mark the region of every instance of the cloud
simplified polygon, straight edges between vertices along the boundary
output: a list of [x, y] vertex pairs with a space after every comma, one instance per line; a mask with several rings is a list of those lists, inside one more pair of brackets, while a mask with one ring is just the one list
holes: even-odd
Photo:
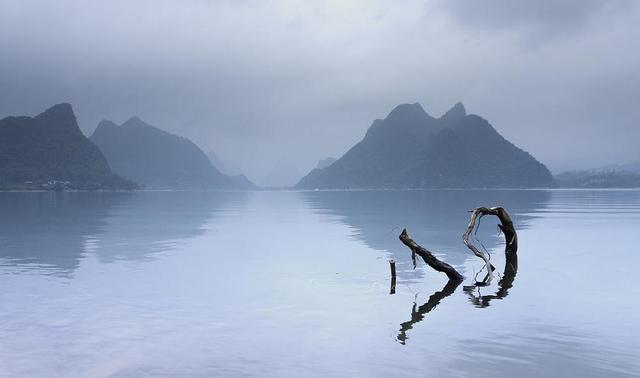
[[468, 109], [489, 119], [500, 132], [554, 168], [570, 168], [610, 162], [640, 159], [633, 138], [640, 138], [640, 116], [634, 101], [640, 97], [638, 72], [640, 53], [633, 47], [638, 39], [639, 8], [624, 1], [443, 1], [439, 0], [303, 1], [114, 0], [109, 2], [68, 0], [16, 1], [4, 0], [0, 19], [0, 115], [35, 114], [54, 103], [67, 101], [73, 104], [83, 130], [89, 134], [103, 117], [122, 122], [134, 114], [157, 126], [188, 137], [243, 167], [255, 180], [265, 175], [278, 161], [291, 158], [302, 172], [326, 156], [338, 156], [361, 138], [373, 119], [383, 117], [398, 103], [420, 101], [431, 114], [439, 115], [460, 99]]
[[636, 2], [632, 0], [538, 0], [534, 1], [524, 0], [438, 0], [433, 4], [435, 9], [445, 13], [455, 20], [460, 26], [489, 31], [506, 30], [514, 31], [542, 37], [546, 37], [576, 31], [590, 26], [596, 20], [598, 15], [604, 12], [611, 12], [615, 13], [627, 10], [634, 7]]

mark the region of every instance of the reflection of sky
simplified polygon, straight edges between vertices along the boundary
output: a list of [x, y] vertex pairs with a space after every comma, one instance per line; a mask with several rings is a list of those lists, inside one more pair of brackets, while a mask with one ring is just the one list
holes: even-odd
[[[16, 274], [6, 266], [0, 272], [0, 286], [12, 288], [0, 292], [0, 365], [8, 375], [183, 375], [264, 375], [398, 376], [510, 376], [516, 370], [522, 375], [623, 376], [640, 368], [639, 339], [634, 331], [639, 315], [634, 271], [640, 264], [640, 254], [634, 247], [633, 232], [640, 224], [640, 192], [593, 193], [548, 191], [539, 207], [522, 205], [534, 217], [520, 230], [519, 269], [509, 296], [482, 309], [473, 307], [460, 286], [407, 332], [407, 345], [399, 345], [397, 338], [401, 323], [410, 320], [414, 299], [419, 307], [446, 284], [444, 275], [425, 270], [422, 278], [398, 283], [397, 295], [389, 295], [388, 253], [353, 235], [368, 235], [329, 207], [312, 206], [305, 194], [285, 192], [250, 193], [240, 202], [229, 201], [215, 217], [210, 217], [199, 226], [200, 231], [152, 259], [116, 259], [107, 265], [99, 254], [87, 250], [71, 279], [52, 276]], [[135, 215], [123, 207], [106, 218], [107, 224]], [[113, 243], [100, 244], [110, 228], [106, 225], [92, 248], [105, 248]], [[466, 273], [481, 264], [473, 258], [462, 261]], [[493, 294], [496, 285], [482, 289], [482, 294]], [[503, 254], [494, 254], [497, 266], [503, 263]], [[376, 198], [398, 204], [394, 196]], [[619, 209], [625, 216], [616, 218]]]

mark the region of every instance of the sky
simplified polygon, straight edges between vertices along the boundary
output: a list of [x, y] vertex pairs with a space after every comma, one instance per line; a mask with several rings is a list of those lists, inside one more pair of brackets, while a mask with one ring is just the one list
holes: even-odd
[[553, 171], [598, 167], [607, 164], [640, 161], [640, 18], [640, 1], [628, 0], [364, 0], [234, 0], [209, 1], [201, 0], [0, 0], [0, 117], [12, 115], [34, 115], [56, 103], [71, 102], [83, 132], [90, 136], [100, 120], [109, 118], [119, 124], [134, 115], [155, 126], [191, 139], [206, 152], [212, 150], [258, 182], [275, 166], [289, 165], [304, 173], [324, 157], [339, 157], [362, 138], [374, 119], [385, 117], [397, 104], [420, 102], [428, 113], [439, 116], [460, 100], [470, 112], [486, 118], [502, 135], [546, 164]]

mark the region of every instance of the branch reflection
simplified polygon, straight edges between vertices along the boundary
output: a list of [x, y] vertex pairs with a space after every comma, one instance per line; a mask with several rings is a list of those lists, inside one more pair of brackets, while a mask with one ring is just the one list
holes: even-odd
[[517, 272], [518, 266], [517, 253], [507, 253], [506, 257], [505, 268], [502, 277], [498, 283], [498, 289], [495, 294], [489, 295], [482, 295], [480, 292], [480, 286], [476, 285], [468, 286], [464, 286], [463, 290], [469, 297], [469, 301], [476, 307], [483, 308], [488, 307], [492, 299], [504, 299], [509, 293], [509, 291], [513, 286]]
[[416, 308], [417, 304], [414, 302], [411, 312], [411, 320], [401, 323], [401, 327], [397, 339], [401, 344], [405, 345], [408, 338], [407, 331], [411, 330], [415, 324], [423, 320], [426, 314], [433, 310], [443, 299], [453, 294], [462, 281], [458, 280], [449, 280], [441, 291], [437, 291], [429, 297], [426, 303]]

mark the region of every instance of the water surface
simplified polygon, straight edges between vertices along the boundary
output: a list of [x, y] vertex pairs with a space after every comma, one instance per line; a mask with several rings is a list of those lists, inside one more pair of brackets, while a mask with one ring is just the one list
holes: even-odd
[[[0, 193], [0, 376], [448, 376], [463, 377], [506, 376], [634, 376], [640, 369], [640, 291], [636, 282], [640, 253], [636, 237], [640, 224], [640, 191], [469, 191], [439, 191], [252, 192], [248, 193], [196, 192], [80, 193]], [[484, 218], [477, 238], [490, 253], [499, 275], [490, 287], [467, 289], [483, 266], [460, 242], [472, 207], [501, 204], [511, 211], [520, 239], [517, 270], [505, 268], [504, 243], [492, 218]], [[461, 284], [447, 283], [446, 277], [420, 264], [413, 270], [409, 251], [396, 238], [405, 226], [416, 240], [454, 266], [468, 278]], [[396, 294], [389, 295], [389, 262], [392, 257], [399, 264]]]

